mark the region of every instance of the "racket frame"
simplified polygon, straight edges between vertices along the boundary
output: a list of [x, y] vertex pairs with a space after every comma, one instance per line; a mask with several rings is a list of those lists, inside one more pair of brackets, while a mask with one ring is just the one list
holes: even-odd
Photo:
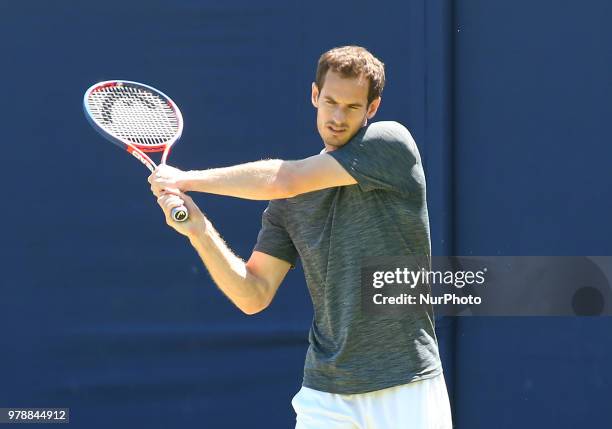
[[[102, 136], [116, 145], [125, 150], [141, 162], [153, 173], [157, 165], [146, 153], [163, 151], [160, 164], [165, 164], [172, 148], [173, 144], [180, 139], [183, 131], [183, 118], [179, 108], [166, 94], [148, 85], [132, 81], [122, 80], [110, 80], [96, 83], [86, 90], [83, 99], [83, 107], [88, 121], [93, 128]], [[177, 116], [178, 130], [175, 136], [166, 143], [157, 145], [140, 145], [123, 138], [105, 129], [95, 120], [87, 102], [91, 93], [104, 88], [123, 85], [123, 84], [144, 89], [160, 96], [169, 106]]]
[[[183, 129], [183, 118], [179, 108], [166, 94], [148, 85], [137, 82], [125, 80], [110, 80], [96, 83], [87, 89], [83, 98], [83, 106], [87, 120], [94, 129], [103, 137], [129, 153], [137, 159], [143, 164], [152, 172], [156, 169], [157, 165], [146, 153], [163, 151], [161, 158], [160, 165], [165, 164], [170, 153], [172, 146], [179, 140], [182, 135]], [[175, 113], [177, 117], [178, 130], [176, 134], [172, 139], [165, 143], [157, 145], [140, 145], [123, 138], [105, 129], [95, 120], [88, 104], [88, 99], [92, 92], [109, 87], [124, 85], [124, 84], [149, 91], [161, 97]], [[175, 221], [180, 222], [187, 220], [188, 216], [187, 210], [184, 206], [172, 208], [171, 216]]]

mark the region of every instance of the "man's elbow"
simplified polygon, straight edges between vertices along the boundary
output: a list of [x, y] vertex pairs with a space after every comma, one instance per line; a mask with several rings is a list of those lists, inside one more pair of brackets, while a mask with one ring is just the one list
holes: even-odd
[[253, 315], [258, 313], [266, 309], [270, 304], [272, 300], [273, 296], [271, 296], [269, 292], [269, 288], [266, 283], [262, 282], [257, 282], [255, 286], [253, 286], [257, 293], [253, 295], [248, 299], [236, 304], [240, 304], [238, 306], [245, 314], [249, 315]]
[[254, 315], [261, 312], [266, 309], [269, 305], [269, 303], [248, 303], [250, 304], [243, 305], [239, 307], [242, 312], [247, 315]]

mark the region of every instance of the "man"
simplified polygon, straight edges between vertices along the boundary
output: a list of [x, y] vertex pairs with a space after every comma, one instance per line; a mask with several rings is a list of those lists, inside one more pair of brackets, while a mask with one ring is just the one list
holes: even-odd
[[[347, 46], [330, 50], [321, 56], [311, 94], [312, 103], [317, 110], [317, 127], [325, 148], [320, 154], [298, 161], [265, 160], [224, 168], [185, 172], [161, 165], [148, 179], [170, 226], [189, 238], [218, 286], [234, 304], [247, 314], [254, 314], [266, 308], [299, 254], [314, 307], [314, 319], [311, 326], [302, 387], [291, 402], [297, 414], [297, 429], [376, 428], [448, 429], [452, 427], [449, 402], [439, 356], [431, 308], [413, 308], [401, 317], [372, 318], [361, 312], [360, 291], [361, 262], [363, 257], [421, 255], [430, 262], [430, 241], [424, 175], [418, 150], [408, 130], [396, 122], [379, 122], [368, 125], [380, 106], [385, 79], [383, 64], [363, 47]], [[263, 214], [262, 225], [253, 253], [246, 263], [234, 255], [185, 191], [197, 191], [257, 200], [271, 200]], [[191, 214], [188, 223], [175, 223], [169, 216], [170, 210], [184, 203]]]

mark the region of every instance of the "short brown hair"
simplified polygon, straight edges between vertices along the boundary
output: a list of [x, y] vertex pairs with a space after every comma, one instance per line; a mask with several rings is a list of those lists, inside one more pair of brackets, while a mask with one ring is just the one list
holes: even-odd
[[384, 64], [363, 47], [355, 46], [344, 46], [331, 49], [326, 52], [319, 58], [315, 82], [319, 90], [323, 90], [322, 89], [327, 71], [331, 69], [333, 71], [339, 73], [344, 77], [358, 77], [362, 75], [369, 79], [368, 101], [368, 105], [374, 100], [381, 96], [385, 82]]

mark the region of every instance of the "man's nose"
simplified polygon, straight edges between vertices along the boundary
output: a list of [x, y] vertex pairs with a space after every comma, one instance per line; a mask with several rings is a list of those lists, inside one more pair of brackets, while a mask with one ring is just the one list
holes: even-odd
[[345, 118], [345, 114], [344, 110], [340, 107], [337, 107], [334, 111], [332, 117], [332, 118], [337, 124], [341, 124], [344, 122]]

